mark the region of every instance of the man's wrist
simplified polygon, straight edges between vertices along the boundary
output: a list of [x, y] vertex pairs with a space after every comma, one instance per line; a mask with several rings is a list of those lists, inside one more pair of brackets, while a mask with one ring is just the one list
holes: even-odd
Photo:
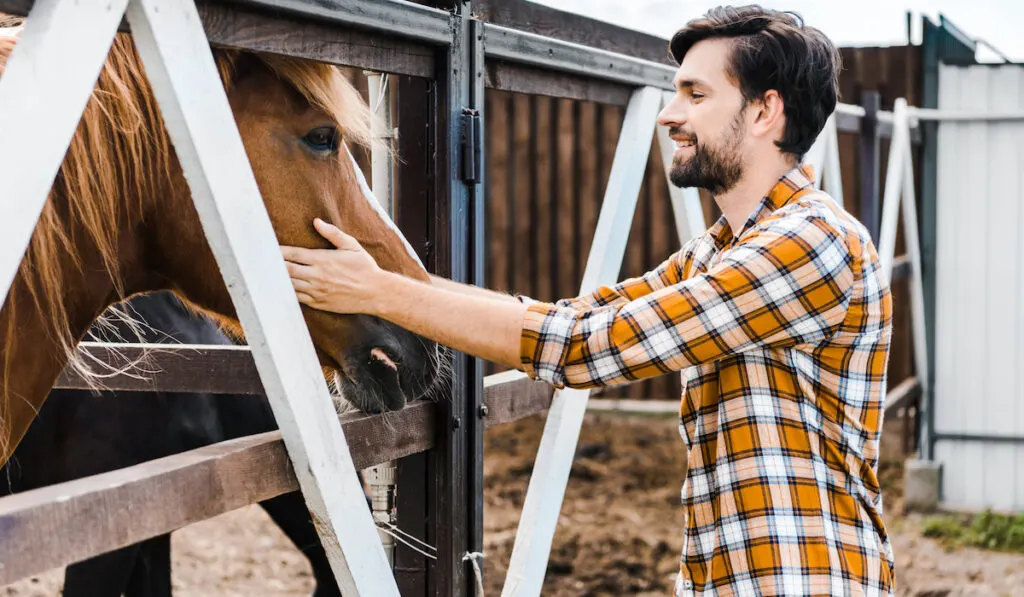
[[397, 304], [407, 295], [407, 291], [402, 285], [412, 281], [399, 274], [381, 268], [374, 286], [376, 298], [370, 307], [371, 315], [390, 320], [396, 311], [400, 310], [401, 306]]

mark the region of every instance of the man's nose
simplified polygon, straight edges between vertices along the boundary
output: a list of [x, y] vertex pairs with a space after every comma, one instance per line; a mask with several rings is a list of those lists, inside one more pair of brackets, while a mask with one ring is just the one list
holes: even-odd
[[682, 103], [675, 99], [673, 99], [659, 112], [657, 121], [659, 126], [667, 127], [680, 126], [686, 123], [686, 113]]

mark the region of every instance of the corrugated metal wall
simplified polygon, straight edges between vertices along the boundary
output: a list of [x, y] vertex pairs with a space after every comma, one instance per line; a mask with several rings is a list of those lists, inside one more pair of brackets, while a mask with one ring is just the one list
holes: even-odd
[[[1024, 437], [1024, 122], [944, 122], [939, 125], [937, 179], [937, 276], [936, 287], [934, 432], [940, 435]], [[939, 439], [934, 456], [943, 465], [942, 500], [953, 507], [1024, 510], [1024, 442]], [[1024, 111], [1024, 65], [940, 66], [938, 107], [943, 110], [998, 111]]]

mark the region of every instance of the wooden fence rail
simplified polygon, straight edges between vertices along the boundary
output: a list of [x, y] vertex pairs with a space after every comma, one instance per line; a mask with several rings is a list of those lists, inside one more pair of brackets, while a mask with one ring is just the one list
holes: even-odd
[[[154, 537], [211, 517], [299, 489], [279, 431], [275, 431], [223, 442], [106, 473], [14, 495], [0, 500], [0, 585]], [[340, 418], [355, 465], [361, 469], [431, 450], [435, 445], [435, 403], [420, 400], [400, 411], [379, 415], [351, 414]], [[551, 386], [530, 380], [522, 374], [506, 374], [489, 379], [485, 385], [486, 427], [509, 423], [547, 410], [552, 400]], [[151, 374], [154, 385], [179, 388], [182, 354], [198, 354], [193, 348], [164, 351], [151, 363], [162, 370]], [[255, 370], [247, 350], [204, 350], [193, 363], [214, 364], [227, 360], [246, 364], [235, 371]], [[202, 387], [180, 390], [233, 393], [247, 384], [240, 373]], [[126, 390], [137, 389], [139, 378], [121, 374], [108, 380], [108, 386]], [[66, 387], [84, 387], [75, 377], [61, 382]]]

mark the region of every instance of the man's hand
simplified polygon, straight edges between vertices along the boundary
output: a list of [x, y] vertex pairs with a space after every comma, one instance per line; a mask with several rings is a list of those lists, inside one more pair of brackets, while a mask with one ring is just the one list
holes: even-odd
[[343, 314], [375, 314], [375, 307], [379, 306], [378, 293], [382, 287], [380, 282], [383, 272], [372, 257], [356, 240], [333, 225], [317, 218], [313, 224], [321, 235], [335, 246], [335, 250], [317, 250], [286, 246], [281, 247], [293, 286], [300, 302], [317, 309]]
[[298, 299], [312, 308], [343, 314], [361, 313], [380, 317], [421, 336], [471, 355], [515, 368], [521, 368], [520, 351], [522, 323], [527, 307], [512, 298], [480, 289], [436, 278], [429, 284], [381, 269], [355, 239], [328, 223], [316, 219], [315, 228], [337, 249], [315, 250], [284, 246], [282, 250]]

